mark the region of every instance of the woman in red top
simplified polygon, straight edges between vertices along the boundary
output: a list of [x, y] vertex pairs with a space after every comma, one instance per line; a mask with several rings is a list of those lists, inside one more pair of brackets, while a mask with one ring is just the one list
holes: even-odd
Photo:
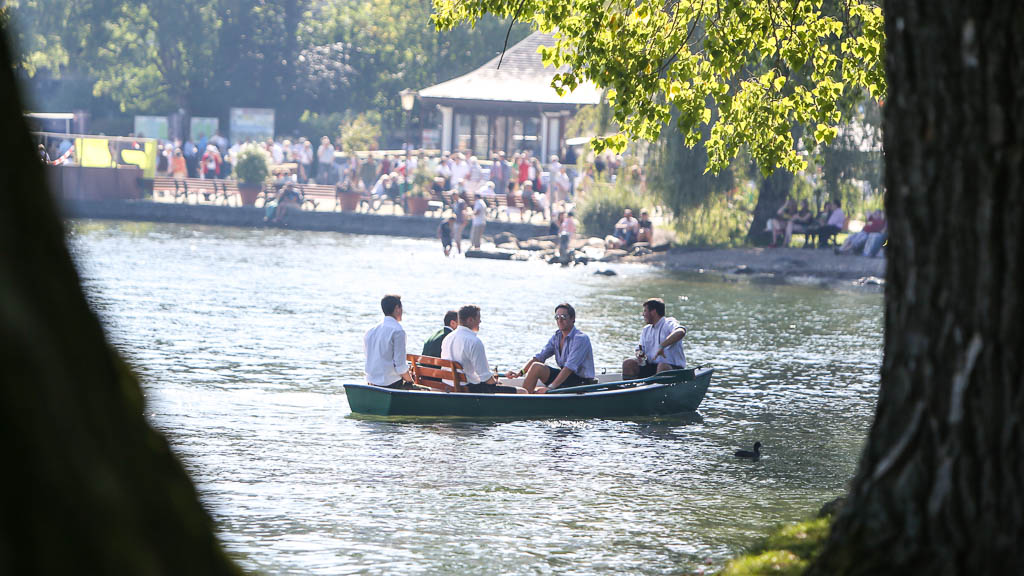
[[221, 159], [220, 155], [215, 146], [209, 145], [202, 157], [200, 165], [202, 172], [202, 177], [211, 179], [219, 177]]
[[530, 167], [525, 153], [517, 155], [516, 159], [518, 175], [518, 183], [521, 185], [529, 179], [529, 169]]

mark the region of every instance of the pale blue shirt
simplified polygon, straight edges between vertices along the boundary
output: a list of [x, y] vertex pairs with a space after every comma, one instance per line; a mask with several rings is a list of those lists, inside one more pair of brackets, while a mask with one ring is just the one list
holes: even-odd
[[654, 357], [663, 341], [673, 332], [681, 326], [674, 317], [663, 317], [653, 325], [645, 325], [641, 333], [640, 342], [649, 363], [665, 363], [685, 369], [686, 361], [681, 340], [664, 349], [664, 354], [656, 359]]
[[589, 337], [574, 327], [566, 337], [564, 344], [560, 346], [562, 335], [561, 331], [557, 330], [540, 352], [534, 356], [539, 361], [544, 362], [554, 354], [556, 363], [559, 368], [568, 368], [579, 377], [585, 379], [591, 379], [595, 377], [593, 353]]

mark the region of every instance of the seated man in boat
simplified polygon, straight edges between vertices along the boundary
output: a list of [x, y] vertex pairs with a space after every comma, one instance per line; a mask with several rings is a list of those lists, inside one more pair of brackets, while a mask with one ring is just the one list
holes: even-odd
[[458, 319], [458, 312], [451, 310], [444, 315], [443, 322], [443, 326], [439, 329], [425, 341], [422, 351], [422, 356], [441, 357], [441, 347], [443, 339], [457, 328], [459, 324]]
[[682, 340], [687, 331], [674, 317], [665, 317], [665, 302], [659, 298], [651, 298], [644, 302], [642, 314], [646, 324], [642, 330], [636, 357], [624, 360], [622, 368], [622, 379], [643, 378], [668, 370], [685, 368], [686, 360], [682, 345]]
[[384, 317], [382, 321], [366, 332], [364, 337], [365, 369], [367, 382], [372, 385], [400, 389], [428, 389], [413, 384], [406, 358], [406, 334], [400, 323], [403, 311], [400, 295], [387, 295], [380, 301]]
[[[563, 303], [556, 306], [554, 317], [558, 328], [541, 351], [531, 358], [517, 374], [510, 372], [508, 378], [526, 376], [522, 387], [530, 393], [542, 393], [559, 388], [592, 384], [596, 383], [593, 353], [589, 337], [575, 327], [575, 310], [569, 303]], [[545, 361], [553, 355], [555, 359], [557, 370], [546, 365]], [[538, 382], [544, 384], [538, 387]]]
[[490, 372], [483, 343], [477, 336], [481, 319], [480, 308], [473, 305], [462, 306], [458, 312], [459, 326], [442, 340], [441, 359], [453, 360], [461, 364], [466, 377], [466, 388], [470, 393], [505, 394], [528, 393], [523, 388], [501, 385], [499, 380]]

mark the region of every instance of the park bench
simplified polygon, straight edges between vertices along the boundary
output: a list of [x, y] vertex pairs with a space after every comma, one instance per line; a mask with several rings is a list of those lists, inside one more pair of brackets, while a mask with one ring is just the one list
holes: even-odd
[[308, 205], [314, 212], [318, 209], [320, 202], [326, 201], [330, 201], [334, 202], [334, 209], [339, 211], [341, 205], [337, 198], [337, 192], [335, 186], [331, 185], [309, 184], [297, 185], [303, 197], [302, 206], [304, 210]]
[[[794, 231], [794, 235], [804, 235], [804, 247], [813, 247], [819, 235], [820, 224], [802, 231]], [[838, 235], [849, 231], [850, 218], [846, 217], [841, 231], [833, 232], [825, 237], [826, 246], [830, 246], [839, 247], [838, 239]]]
[[428, 201], [428, 212], [436, 215], [442, 212], [448, 205], [441, 193], [430, 189], [430, 195]]
[[[462, 367], [458, 362], [434, 357], [411, 354], [407, 354], [407, 359], [410, 365], [410, 373], [413, 378], [413, 383], [419, 385], [446, 392], [465, 392], [465, 375], [461, 373]], [[455, 385], [447, 385], [442, 380], [451, 380]]]
[[220, 188], [217, 184], [218, 180], [213, 179], [189, 178], [184, 181], [186, 188], [186, 196], [191, 195], [195, 197], [197, 205], [200, 201], [200, 197], [208, 202], [216, 202], [217, 198], [221, 196], [219, 192]]
[[171, 195], [176, 203], [180, 196], [185, 196], [187, 202], [187, 189], [184, 181], [170, 177], [157, 177], [153, 179], [153, 193], [155, 198], [158, 193], [162, 196]]
[[232, 198], [238, 198], [238, 205], [241, 206], [242, 202], [241, 195], [238, 189], [237, 181], [233, 180], [219, 180], [220, 191], [220, 194], [224, 199], [226, 205], [230, 205]]

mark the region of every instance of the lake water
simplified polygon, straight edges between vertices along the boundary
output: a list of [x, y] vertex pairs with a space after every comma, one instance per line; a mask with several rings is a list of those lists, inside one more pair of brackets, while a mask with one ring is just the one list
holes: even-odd
[[[618, 276], [594, 276], [595, 266], [564, 269], [539, 262], [445, 259], [436, 241], [309, 232], [83, 221], [72, 224], [70, 242], [91, 302], [103, 319], [111, 340], [140, 373], [146, 395], [148, 419], [167, 436], [193, 477], [231, 555], [249, 572], [276, 574], [679, 574], [715, 568], [778, 523], [801, 519], [841, 492], [852, 475], [874, 412], [881, 355], [882, 296], [811, 288], [723, 283], [717, 278], [673, 275], [644, 265], [612, 265]], [[717, 371], [698, 414], [635, 420], [472, 421], [448, 419], [384, 420], [352, 417], [341, 384], [363, 381], [362, 334], [380, 318], [379, 300], [384, 293], [402, 294], [411, 353], [439, 326], [445, 310], [472, 302], [483, 308], [481, 332], [490, 362], [504, 369], [523, 363], [554, 332], [553, 309], [562, 300], [576, 305], [578, 327], [592, 336], [597, 366], [616, 367], [635, 349], [642, 299], [659, 295], [689, 331], [684, 343], [690, 364], [712, 364]], [[756, 463], [734, 459], [732, 451], [761, 440], [765, 457]]]

